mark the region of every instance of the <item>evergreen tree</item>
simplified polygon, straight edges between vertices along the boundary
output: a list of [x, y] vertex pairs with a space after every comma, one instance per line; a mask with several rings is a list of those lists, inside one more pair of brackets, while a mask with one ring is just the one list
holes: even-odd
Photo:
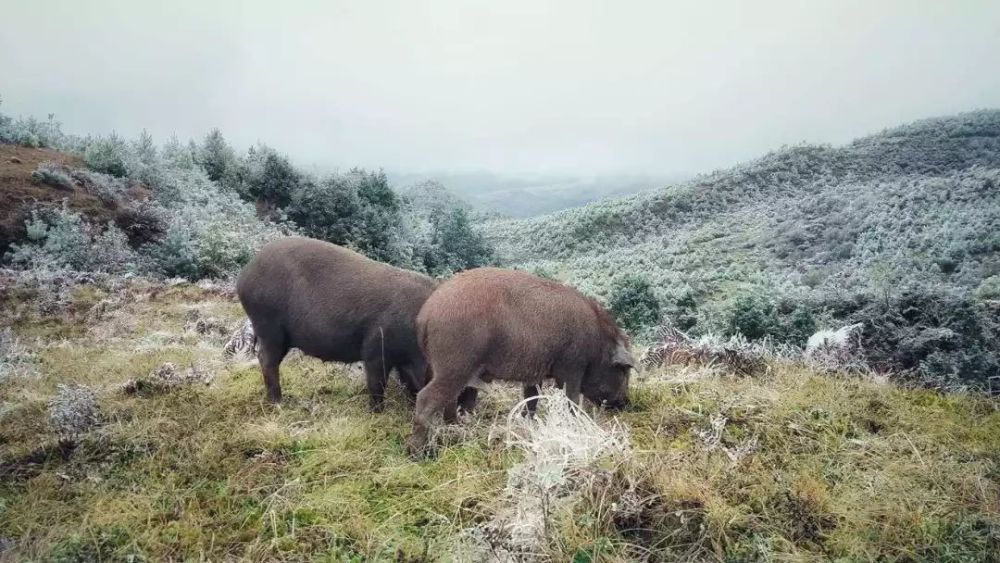
[[215, 128], [206, 136], [198, 150], [198, 162], [206, 172], [209, 178], [215, 182], [226, 185], [234, 171], [237, 161], [235, 152], [226, 141], [220, 130]]
[[609, 310], [623, 329], [632, 334], [637, 334], [643, 330], [656, 326], [660, 321], [661, 314], [660, 303], [654, 294], [650, 282], [644, 278], [634, 275], [628, 275], [612, 285], [609, 303]]

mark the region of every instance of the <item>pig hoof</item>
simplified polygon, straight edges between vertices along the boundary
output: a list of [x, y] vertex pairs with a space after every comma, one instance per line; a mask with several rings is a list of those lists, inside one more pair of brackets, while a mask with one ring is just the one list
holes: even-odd
[[384, 411], [384, 404], [382, 403], [378, 403], [376, 404], [374, 403], [370, 405], [370, 411], [373, 413], [380, 413]]
[[407, 443], [407, 449], [409, 456], [412, 461], [421, 461], [431, 457], [431, 451], [427, 444], [410, 440]]

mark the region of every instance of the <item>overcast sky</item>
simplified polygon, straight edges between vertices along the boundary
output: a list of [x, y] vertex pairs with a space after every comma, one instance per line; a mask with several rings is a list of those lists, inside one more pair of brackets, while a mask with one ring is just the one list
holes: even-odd
[[184, 140], [217, 126], [239, 148], [260, 140], [286, 152], [303, 165], [382, 167], [402, 171], [484, 169], [499, 172], [668, 174], [702, 172], [752, 158], [779, 145], [801, 141], [838, 143], [909, 120], [1000, 105], [1000, 0], [627, 1], [456, 0], [438, 1], [387, 0], [262, 2], [102, 0], [0, 0], [0, 89], [5, 113], [43, 116], [53, 111], [69, 132], [134, 134], [146, 127], [160, 142], [174, 132]]

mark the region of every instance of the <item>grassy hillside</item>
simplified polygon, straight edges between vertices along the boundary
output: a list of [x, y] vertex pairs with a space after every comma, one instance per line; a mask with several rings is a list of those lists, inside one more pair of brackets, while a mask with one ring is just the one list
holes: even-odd
[[279, 408], [266, 404], [255, 364], [221, 359], [225, 329], [241, 322], [240, 308], [228, 291], [184, 284], [168, 286], [138, 282], [72, 286], [65, 301], [4, 278], [2, 323], [13, 326], [0, 347], [0, 560], [108, 561], [171, 560], [483, 561], [520, 552], [529, 559], [559, 561], [791, 560], [988, 561], [1000, 550], [1000, 413], [995, 402], [973, 396], [900, 389], [890, 384], [814, 373], [794, 363], [773, 362], [765, 375], [748, 379], [710, 368], [662, 368], [638, 374], [633, 408], [618, 418], [567, 416], [549, 404], [534, 425], [506, 416], [518, 400], [516, 389], [493, 388], [474, 417], [437, 435], [438, 457], [414, 464], [402, 445], [410, 427], [410, 410], [396, 388], [385, 414], [369, 415], [362, 378], [356, 369], [295, 357], [286, 362], [282, 376], [288, 400]]
[[[546, 272], [593, 294], [606, 297], [617, 282], [637, 272], [647, 279], [664, 305], [667, 318], [681, 314], [696, 317], [695, 332], [725, 331], [735, 301], [746, 295], [761, 296], [786, 313], [802, 308], [822, 324], [872, 321], [875, 302], [887, 302], [893, 318], [875, 324], [900, 323], [906, 308], [928, 301], [963, 301], [967, 309], [986, 308], [982, 318], [995, 318], [996, 300], [1000, 298], [1000, 136], [1000, 111], [990, 110], [922, 121], [863, 138], [841, 147], [803, 145], [783, 149], [750, 162], [662, 190], [527, 220], [494, 222], [487, 228], [506, 264]], [[942, 328], [936, 319], [920, 319], [919, 326]]]

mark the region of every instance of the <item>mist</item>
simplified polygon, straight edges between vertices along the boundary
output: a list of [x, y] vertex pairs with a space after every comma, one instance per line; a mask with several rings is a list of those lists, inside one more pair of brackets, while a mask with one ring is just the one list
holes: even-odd
[[43, 116], [53, 112], [68, 132], [136, 134], [144, 128], [161, 141], [170, 135], [197, 138], [216, 126], [239, 148], [263, 140], [304, 165], [322, 168], [377, 167], [408, 173], [435, 171], [485, 171], [510, 174], [690, 174], [727, 166], [779, 146], [804, 141], [836, 144], [904, 121], [1000, 105], [1000, 3], [993, 1], [655, 2], [539, 1], [335, 2], [246, 2], [8, 1], [0, 9], [5, 21], [0, 39], [0, 93], [6, 113]]

